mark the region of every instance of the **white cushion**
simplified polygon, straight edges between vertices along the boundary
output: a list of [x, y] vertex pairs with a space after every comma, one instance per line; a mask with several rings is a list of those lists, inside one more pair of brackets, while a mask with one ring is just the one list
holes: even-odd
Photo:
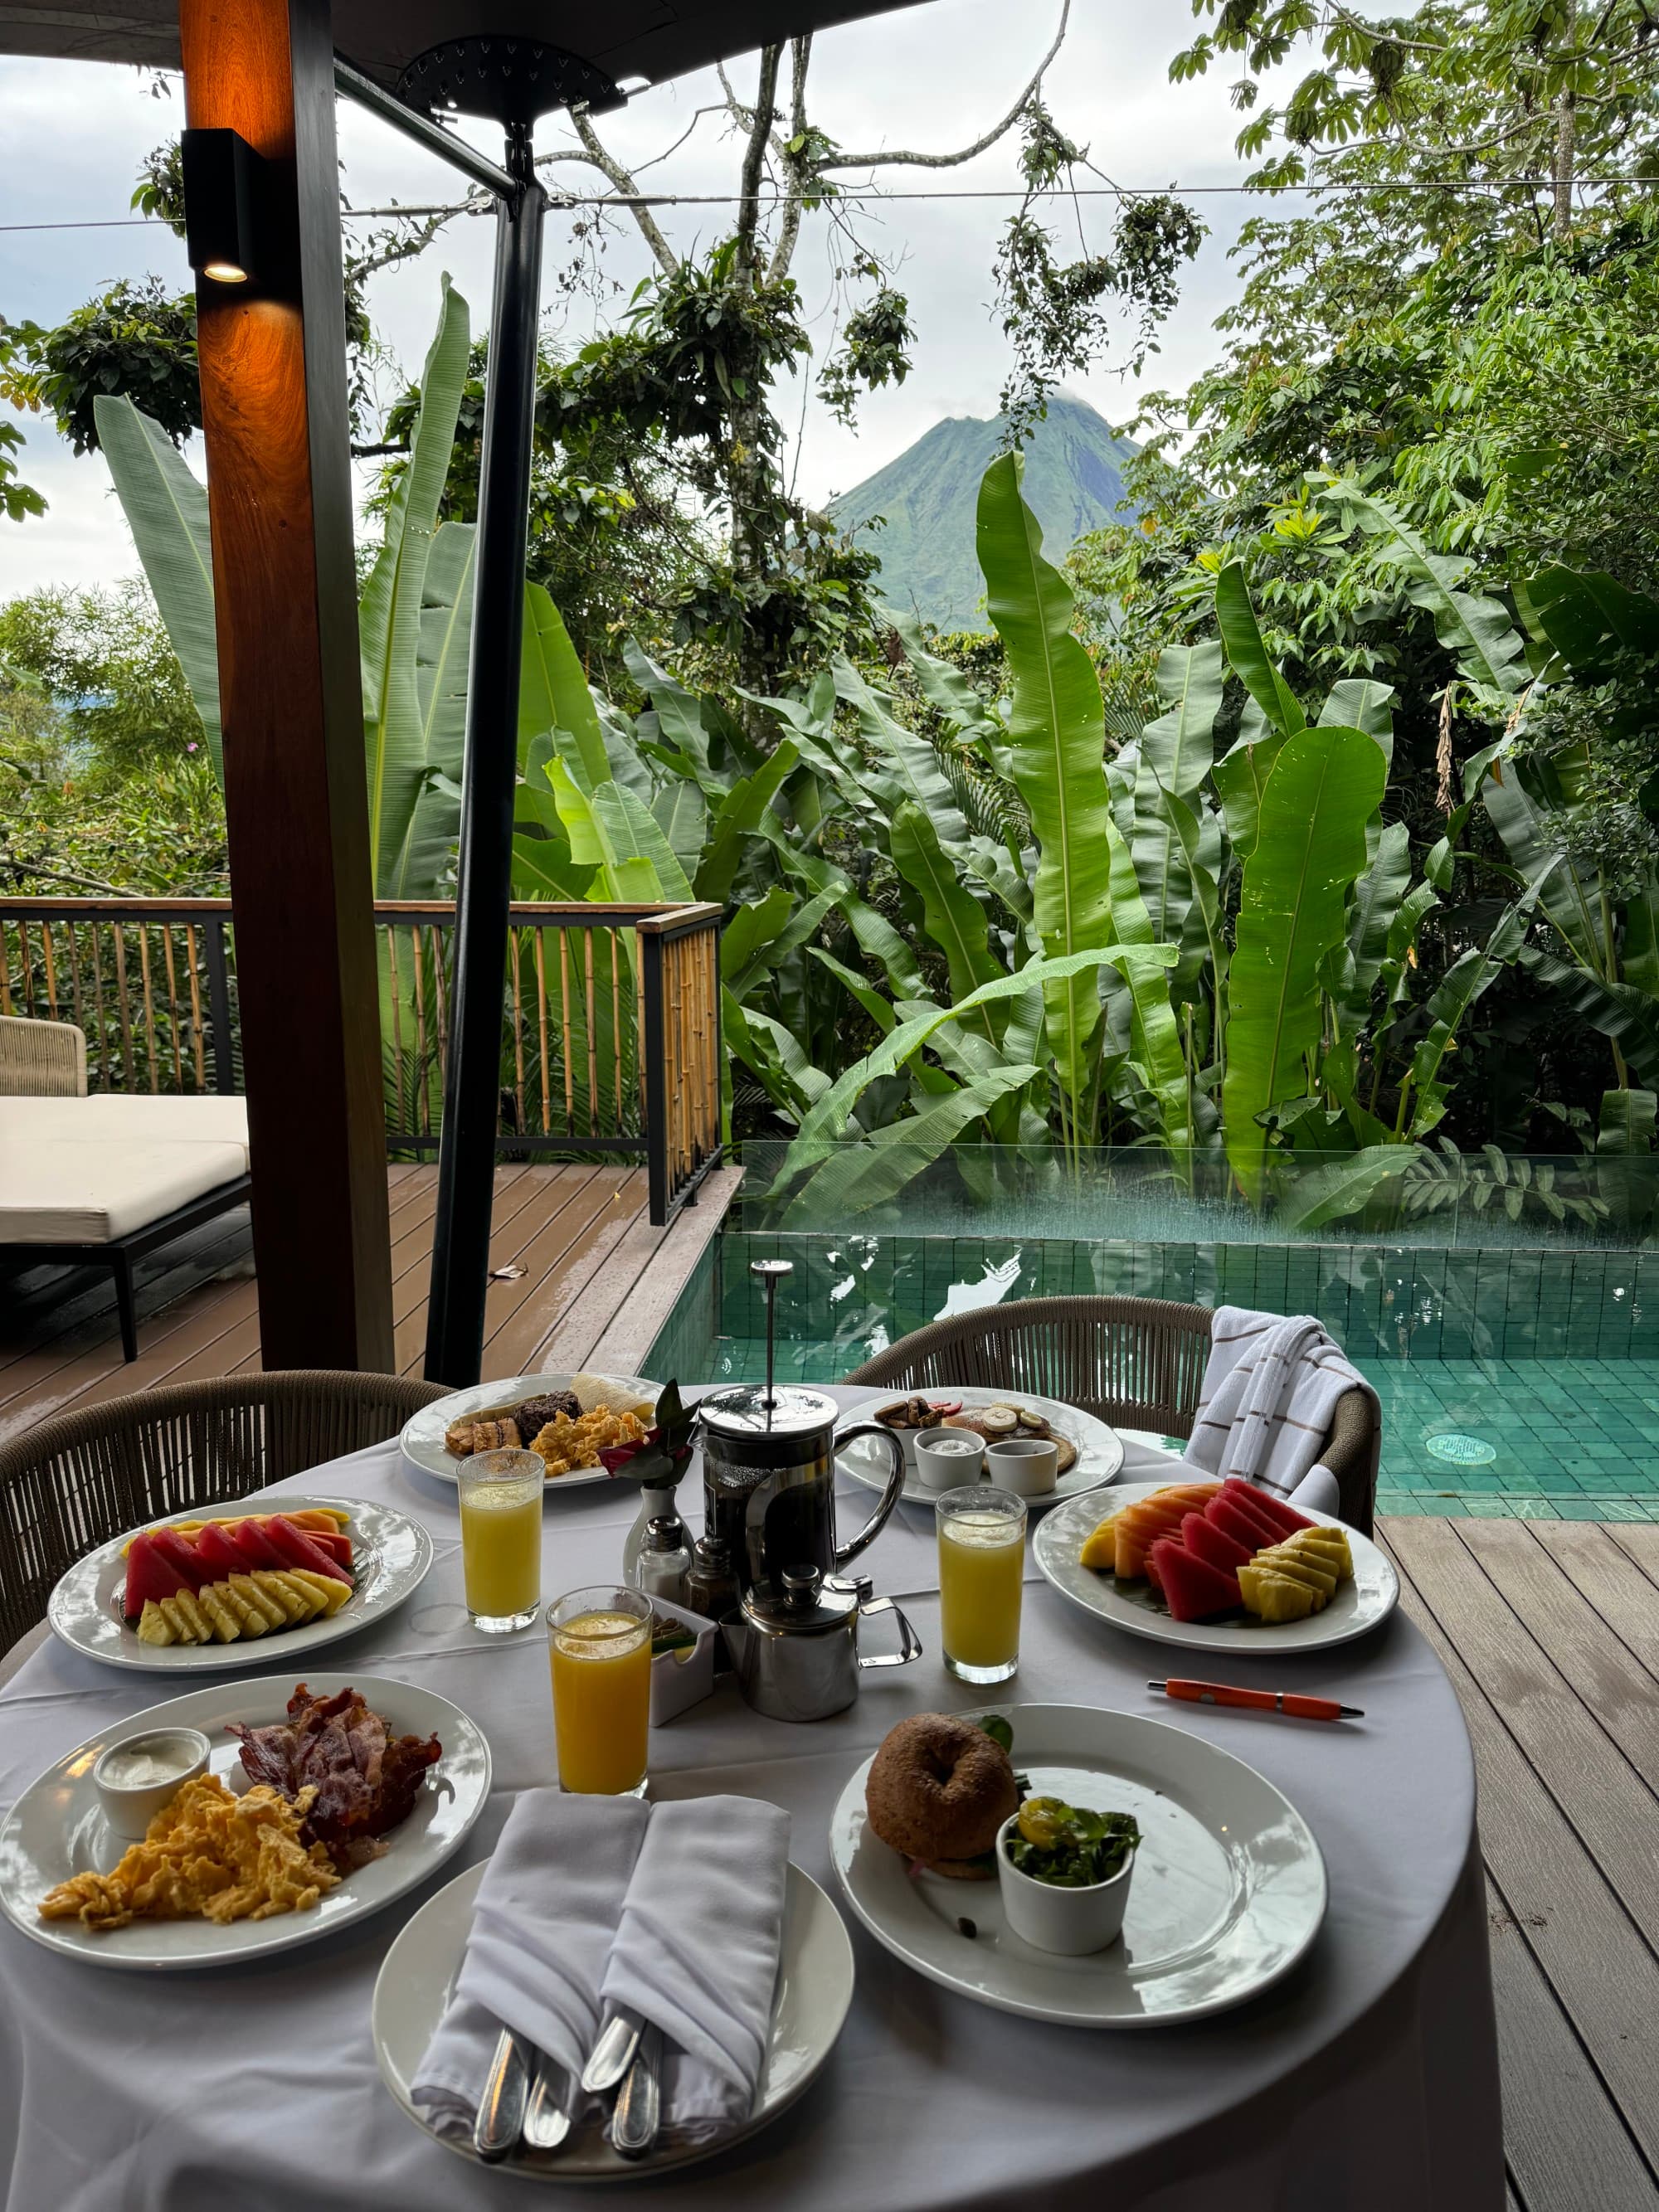
[[[240, 1146], [200, 1142], [107, 1140], [94, 1146], [81, 1137], [62, 1139], [30, 1134], [0, 1142], [0, 1243], [94, 1243], [118, 1239], [244, 1174], [246, 1155]], [[86, 1102], [58, 1102], [73, 1107]]]
[[76, 1098], [0, 1097], [0, 1156], [11, 1139], [40, 1134], [57, 1140], [205, 1142], [240, 1146], [243, 1172], [247, 1171], [248, 1154], [246, 1100], [240, 1096], [210, 1094], [197, 1096], [103, 1093]]

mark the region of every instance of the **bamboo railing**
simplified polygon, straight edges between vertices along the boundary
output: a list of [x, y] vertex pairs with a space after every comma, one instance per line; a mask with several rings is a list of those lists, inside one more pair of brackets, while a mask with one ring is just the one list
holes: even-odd
[[[663, 1222], [720, 1155], [721, 1140], [717, 906], [514, 903], [505, 978], [497, 1153], [507, 1158], [617, 1154], [642, 1159], [649, 1169], [652, 1219]], [[240, 1093], [243, 1085], [232, 907], [228, 900], [0, 898], [0, 1012], [72, 1022], [86, 1033], [89, 1091]], [[453, 904], [423, 902], [375, 902], [388, 1153], [398, 1158], [433, 1154], [440, 1143], [452, 982]]]

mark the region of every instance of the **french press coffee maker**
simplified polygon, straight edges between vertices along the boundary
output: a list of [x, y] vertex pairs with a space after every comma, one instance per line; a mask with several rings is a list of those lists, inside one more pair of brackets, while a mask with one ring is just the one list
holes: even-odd
[[[702, 1396], [698, 1406], [703, 1457], [706, 1533], [725, 1542], [742, 1596], [763, 1582], [782, 1590], [784, 1574], [814, 1568], [828, 1577], [862, 1553], [884, 1528], [902, 1492], [906, 1470], [901, 1443], [893, 1432], [876, 1423], [857, 1423], [836, 1431], [839, 1408], [828, 1394], [796, 1385], [776, 1386], [774, 1378], [775, 1300], [778, 1282], [793, 1272], [792, 1261], [766, 1259], [750, 1263], [750, 1273], [764, 1285], [767, 1303], [766, 1383], [735, 1385]], [[881, 1439], [891, 1453], [891, 1468], [876, 1511], [850, 1542], [837, 1545], [835, 1511], [835, 1456], [837, 1445], [866, 1436]]]

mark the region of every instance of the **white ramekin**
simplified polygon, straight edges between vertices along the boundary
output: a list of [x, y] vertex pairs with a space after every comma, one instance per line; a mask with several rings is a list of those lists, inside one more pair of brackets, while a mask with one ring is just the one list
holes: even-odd
[[[193, 1729], [168, 1727], [123, 1739], [106, 1748], [92, 1769], [92, 1778], [108, 1825], [119, 1836], [142, 1841], [152, 1820], [185, 1784], [208, 1771], [211, 1749], [208, 1737]], [[163, 1781], [136, 1784], [119, 1784], [109, 1779], [106, 1770], [118, 1757], [143, 1749], [160, 1749], [164, 1745], [177, 1748], [177, 1771]]]
[[[914, 1432], [914, 1466], [919, 1480], [930, 1490], [942, 1492], [976, 1482], [983, 1471], [984, 1454], [981, 1440], [971, 1431], [944, 1426]], [[940, 1449], [941, 1439], [951, 1440]]]
[[998, 1486], [1027, 1498], [1047, 1495], [1054, 1490], [1058, 1469], [1058, 1447], [1052, 1439], [1015, 1437], [988, 1443], [984, 1458], [991, 1480]]
[[1120, 1937], [1136, 1854], [1132, 1851], [1118, 1874], [1107, 1882], [1081, 1888], [1062, 1887], [1040, 1881], [1016, 1869], [1006, 1854], [1006, 1840], [1020, 1818], [1017, 1812], [1005, 1822], [997, 1835], [995, 1852], [1000, 1895], [1011, 1931], [1035, 1948], [1058, 1955], [1083, 1956], [1105, 1949]]

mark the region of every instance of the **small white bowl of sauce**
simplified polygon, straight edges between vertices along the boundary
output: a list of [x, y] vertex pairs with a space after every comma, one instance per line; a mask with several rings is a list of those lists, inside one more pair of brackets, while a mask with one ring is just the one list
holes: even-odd
[[957, 1429], [941, 1426], [914, 1433], [914, 1468], [922, 1485], [930, 1490], [941, 1492], [977, 1480], [983, 1470], [984, 1443], [975, 1433]]
[[208, 1738], [199, 1731], [179, 1727], [133, 1736], [110, 1746], [93, 1765], [92, 1778], [109, 1826], [118, 1835], [142, 1841], [152, 1820], [185, 1783], [207, 1772], [212, 1751]]

